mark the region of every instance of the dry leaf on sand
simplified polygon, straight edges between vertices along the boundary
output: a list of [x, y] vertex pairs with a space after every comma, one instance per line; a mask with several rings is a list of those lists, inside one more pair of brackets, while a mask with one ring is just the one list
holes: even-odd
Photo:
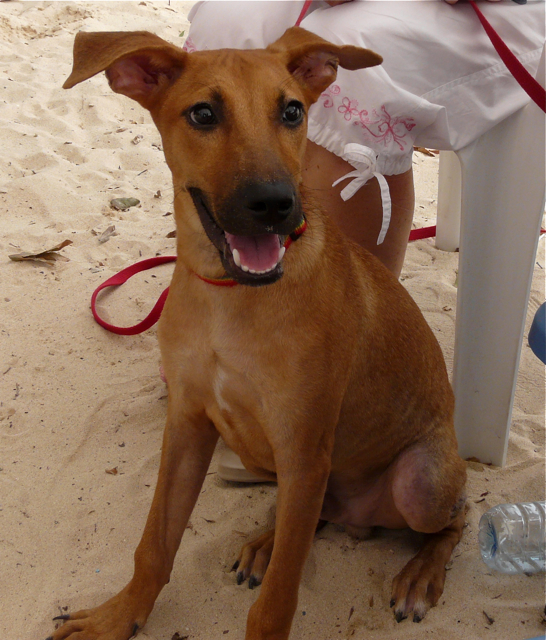
[[69, 259], [65, 256], [57, 252], [63, 248], [74, 243], [70, 240], [64, 240], [64, 241], [49, 249], [36, 252], [30, 252], [24, 251], [18, 254], [9, 255], [9, 258], [14, 261], [35, 261], [44, 262], [51, 265], [57, 260], [68, 261]]

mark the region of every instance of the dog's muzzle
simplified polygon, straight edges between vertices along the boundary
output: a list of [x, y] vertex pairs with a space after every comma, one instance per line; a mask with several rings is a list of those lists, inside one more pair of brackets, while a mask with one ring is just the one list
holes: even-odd
[[214, 211], [205, 194], [198, 188], [188, 188], [206, 234], [219, 252], [226, 274], [241, 284], [257, 286], [273, 283], [283, 276], [282, 260], [285, 252], [285, 239], [300, 226], [303, 220], [299, 196], [291, 184], [284, 182], [254, 182], [239, 188], [228, 200], [224, 201], [218, 211]]

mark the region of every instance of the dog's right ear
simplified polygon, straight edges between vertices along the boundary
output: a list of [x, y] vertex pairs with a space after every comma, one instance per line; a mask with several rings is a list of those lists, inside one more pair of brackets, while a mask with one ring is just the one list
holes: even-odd
[[105, 70], [112, 90], [132, 98], [148, 109], [152, 108], [159, 95], [178, 78], [184, 66], [187, 53], [150, 32], [140, 31], [136, 32], [79, 32], [75, 37], [73, 71], [62, 87], [67, 89]]

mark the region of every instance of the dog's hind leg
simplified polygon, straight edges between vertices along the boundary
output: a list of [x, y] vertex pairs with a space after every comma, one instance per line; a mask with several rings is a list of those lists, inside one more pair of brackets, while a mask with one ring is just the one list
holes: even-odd
[[418, 444], [402, 454], [396, 463], [394, 471], [395, 475], [392, 485], [392, 493], [396, 507], [407, 523], [414, 530], [426, 534], [424, 546], [393, 580], [391, 605], [398, 623], [413, 613], [413, 622], [420, 622], [430, 607], [436, 605], [443, 591], [447, 564], [454, 548], [461, 538], [465, 520], [465, 502], [464, 483], [466, 478], [465, 463], [457, 454], [455, 444], [432, 440], [427, 444]]
[[413, 612], [413, 622], [421, 622], [429, 608], [436, 605], [443, 591], [446, 574], [446, 565], [449, 561], [453, 550], [461, 538], [465, 520], [465, 512], [463, 508], [454, 521], [447, 527], [435, 534], [427, 534], [425, 544], [419, 552], [403, 569], [394, 579], [392, 587], [391, 607], [394, 607], [395, 618], [399, 623]]

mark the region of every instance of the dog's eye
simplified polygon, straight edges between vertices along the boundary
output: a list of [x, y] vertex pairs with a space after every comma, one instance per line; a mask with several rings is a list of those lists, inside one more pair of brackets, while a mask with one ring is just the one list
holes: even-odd
[[189, 111], [189, 117], [191, 121], [195, 124], [199, 126], [209, 126], [213, 125], [217, 123], [217, 119], [214, 112], [212, 108], [209, 104], [205, 103], [200, 103], [193, 106]]
[[291, 101], [286, 107], [283, 113], [282, 119], [285, 123], [293, 125], [299, 124], [302, 121], [304, 113], [303, 105], [297, 101]]

